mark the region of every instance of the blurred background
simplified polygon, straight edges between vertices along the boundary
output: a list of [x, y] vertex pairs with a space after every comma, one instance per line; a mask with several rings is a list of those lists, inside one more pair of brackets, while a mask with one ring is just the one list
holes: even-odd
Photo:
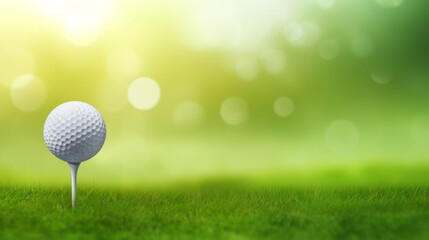
[[99, 110], [107, 123], [107, 137], [104, 147], [97, 156], [81, 165], [78, 183], [91, 185], [145, 186], [170, 185], [182, 182], [195, 183], [207, 181], [245, 181], [255, 183], [268, 183], [371, 182], [429, 182], [429, 56], [426, 51], [429, 40], [428, 0], [276, 0], [258, 1], [236, 0], [200, 1], [184, 0], [111, 0], [26, 0], [0, 1], [0, 183], [69, 185], [69, 171], [67, 165], [53, 156], [43, 143], [43, 123], [51, 110], [63, 102], [74, 100], [87, 102]]

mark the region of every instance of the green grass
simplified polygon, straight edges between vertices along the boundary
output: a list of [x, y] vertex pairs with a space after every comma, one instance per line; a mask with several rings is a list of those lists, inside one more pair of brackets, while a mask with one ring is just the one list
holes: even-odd
[[72, 210], [70, 206], [70, 193], [68, 188], [15, 187], [3, 186], [0, 190], [0, 239], [194, 239], [405, 239], [429, 239], [429, 187], [410, 186], [406, 187], [286, 187], [249, 189], [241, 188], [206, 188], [187, 190], [154, 190], [146, 191], [79, 188], [76, 208]]

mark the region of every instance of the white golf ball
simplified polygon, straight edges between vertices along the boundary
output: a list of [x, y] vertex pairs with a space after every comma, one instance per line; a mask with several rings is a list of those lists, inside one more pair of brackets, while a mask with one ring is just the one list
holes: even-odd
[[44, 140], [50, 152], [60, 159], [70, 163], [79, 163], [88, 160], [97, 154], [102, 147], [104, 143], [106, 135], [106, 125], [100, 113], [93, 107], [87, 103], [76, 101], [70, 101], [62, 104], [55, 108], [47, 117], [44, 127]]

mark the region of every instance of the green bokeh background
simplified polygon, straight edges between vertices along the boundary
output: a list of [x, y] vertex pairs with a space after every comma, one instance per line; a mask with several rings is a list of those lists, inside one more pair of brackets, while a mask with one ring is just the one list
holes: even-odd
[[[403, 183], [428, 182], [429, 130], [429, 75], [427, 47], [429, 40], [427, 11], [429, 2], [422, 0], [384, 0], [224, 1], [95, 1], [90, 4], [80, 1], [0, 1], [0, 171], [0, 182], [11, 184], [41, 184], [64, 185], [69, 183], [67, 166], [48, 151], [43, 142], [43, 124], [50, 111], [63, 102], [74, 100], [88, 102], [100, 111], [107, 124], [106, 144], [97, 156], [80, 166], [79, 184], [131, 186], [153, 186], [210, 181], [244, 181], [255, 184], [290, 183], [305, 184], [325, 182], [365, 183], [396, 182]], [[138, 77], [148, 77], [158, 82], [162, 96], [155, 107], [146, 111], [136, 109], [127, 101], [128, 86]], [[75, 11], [86, 11], [99, 21], [99, 34], [87, 44], [77, 46], [66, 34], [67, 22]], [[44, 99], [42, 104], [33, 111], [23, 111], [12, 98], [14, 78], [24, 74], [32, 74], [41, 80], [46, 95], [31, 88], [23, 98], [31, 104], [33, 98]], [[220, 112], [222, 103], [229, 97], [241, 97], [248, 105], [247, 119], [239, 125], [231, 126], [222, 119]], [[134, 73], [115, 75], [109, 64], [115, 50], [126, 48], [139, 58], [139, 66]], [[183, 127], [174, 124], [173, 116], [179, 105], [187, 101], [197, 102], [204, 111], [203, 117], [195, 124]], [[285, 118], [277, 115], [273, 108], [275, 100], [283, 96], [289, 97], [294, 103], [293, 113]], [[12, 61], [1, 52], [17, 49], [30, 55], [35, 66], [29, 71], [24, 62]], [[337, 42], [338, 54], [328, 60], [323, 57], [323, 44], [327, 39]], [[239, 65], [242, 59], [251, 62], [250, 67], [242, 69], [251, 79], [240, 78]], [[127, 73], [128, 62], [118, 60], [120, 68]], [[339, 121], [347, 126], [329, 131]], [[270, 70], [270, 66], [278, 66], [277, 71]], [[269, 52], [277, 54], [270, 58]]]

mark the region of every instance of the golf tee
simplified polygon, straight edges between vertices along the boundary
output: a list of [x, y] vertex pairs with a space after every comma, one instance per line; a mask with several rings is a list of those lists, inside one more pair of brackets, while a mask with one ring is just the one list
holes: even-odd
[[77, 173], [80, 163], [68, 163], [71, 173], [71, 178], [72, 202], [72, 206], [74, 209], [75, 204], [76, 192], [76, 183]]

